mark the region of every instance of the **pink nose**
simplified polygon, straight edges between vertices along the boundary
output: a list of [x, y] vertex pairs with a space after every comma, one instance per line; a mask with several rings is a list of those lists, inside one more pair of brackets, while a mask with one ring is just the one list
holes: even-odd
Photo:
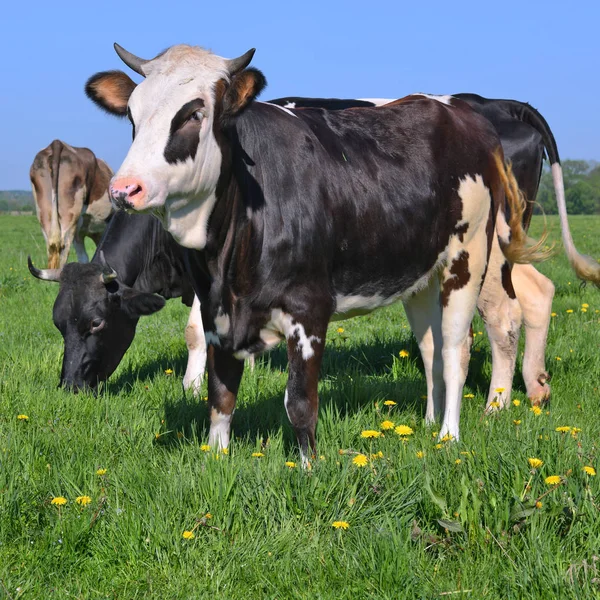
[[146, 196], [146, 191], [141, 181], [132, 177], [126, 177], [114, 180], [111, 184], [109, 190], [111, 198], [118, 208], [124, 209], [129, 208], [138, 209], [142, 207]]

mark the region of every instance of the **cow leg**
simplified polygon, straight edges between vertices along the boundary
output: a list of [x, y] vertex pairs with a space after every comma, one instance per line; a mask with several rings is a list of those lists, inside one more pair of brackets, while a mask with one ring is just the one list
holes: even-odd
[[74, 237], [73, 244], [76, 252], [77, 258], [78, 263], [89, 263], [89, 258], [86, 251], [84, 241], [84, 237], [76, 233]]
[[440, 291], [438, 277], [433, 277], [427, 288], [415, 294], [409, 299], [404, 301], [405, 311], [414, 335], [418, 342], [424, 366], [427, 388], [427, 405], [425, 418], [427, 423], [431, 423], [442, 415], [444, 409], [445, 391], [443, 372], [442, 349], [442, 315], [440, 301]]
[[210, 418], [211, 422], [209, 436], [209, 444], [214, 447], [221, 448], [227, 448], [229, 444], [231, 420], [235, 407], [236, 399], [244, 367], [244, 362], [235, 358], [230, 354], [213, 345], [209, 345], [207, 355], [208, 379], [208, 401], [210, 409]]
[[515, 291], [523, 313], [525, 328], [525, 349], [523, 365], [523, 376], [526, 386], [529, 399], [535, 405], [542, 404], [550, 398], [550, 387], [547, 383], [548, 376], [545, 366], [545, 352], [549, 325], [551, 318], [552, 301], [555, 289], [553, 283], [546, 277], [540, 273], [531, 265], [514, 265], [512, 273], [512, 279]]
[[197, 396], [200, 391], [205, 368], [207, 355], [205, 338], [200, 310], [200, 302], [195, 294], [185, 331], [185, 336], [188, 353], [188, 359], [186, 371], [183, 380], [183, 384], [184, 390], [192, 390], [193, 395]]
[[492, 354], [492, 376], [485, 410], [489, 410], [492, 402], [498, 402], [503, 409], [510, 400], [518, 347], [518, 343], [522, 319], [521, 307], [515, 293], [511, 278], [511, 268], [502, 253], [496, 236], [494, 236], [487, 273], [478, 301], [478, 309], [484, 321], [490, 342]]
[[306, 331], [300, 320], [294, 326], [293, 333], [287, 335], [287, 342], [289, 373], [285, 396], [285, 406], [288, 417], [294, 429], [300, 449], [303, 467], [308, 466], [310, 454], [316, 452], [315, 434], [318, 412], [318, 379], [325, 343], [327, 323], [315, 328], [311, 331]]

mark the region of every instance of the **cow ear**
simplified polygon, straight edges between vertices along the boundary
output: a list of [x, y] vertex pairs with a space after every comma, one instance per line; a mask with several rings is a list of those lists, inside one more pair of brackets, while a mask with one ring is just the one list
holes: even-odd
[[260, 70], [253, 68], [249, 68], [240, 72], [233, 76], [223, 96], [223, 105], [222, 116], [226, 119], [231, 119], [241, 113], [250, 103], [265, 87], [267, 83], [265, 78]]
[[126, 74], [120, 71], [107, 71], [95, 74], [88, 80], [85, 86], [85, 93], [97, 106], [109, 113], [121, 117], [127, 115], [127, 105], [130, 97], [137, 84]]
[[141, 292], [129, 288], [124, 290], [121, 299], [121, 308], [132, 318], [137, 318], [155, 313], [165, 306], [165, 299], [157, 295], [151, 293]]

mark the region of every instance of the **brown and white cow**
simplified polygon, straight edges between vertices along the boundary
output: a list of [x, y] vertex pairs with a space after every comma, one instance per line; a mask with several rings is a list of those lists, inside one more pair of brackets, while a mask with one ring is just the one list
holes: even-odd
[[71, 243], [75, 247], [78, 261], [88, 263], [88, 258], [84, 244], [84, 238], [89, 237], [98, 243], [113, 211], [107, 191], [112, 172], [105, 162], [97, 158], [90, 149], [73, 147], [59, 140], [55, 140], [36, 155], [30, 170], [30, 174], [37, 215], [46, 241], [49, 268], [58, 268], [63, 266], [67, 261]]
[[255, 51], [229, 61], [200, 48], [181, 45], [172, 47], [151, 61], [142, 60], [117, 47], [123, 61], [146, 78], [138, 86], [121, 71], [98, 73], [87, 82], [86, 90], [91, 99], [108, 112], [130, 118], [135, 136], [128, 155], [111, 184], [111, 197], [119, 207], [134, 211], [154, 211], [179, 244], [200, 250], [209, 274], [209, 285], [197, 286], [207, 341], [212, 444], [228, 446], [231, 418], [243, 369], [240, 359], [270, 349], [285, 337], [288, 346], [289, 376], [284, 402], [305, 459], [315, 440], [318, 376], [329, 320], [362, 314], [401, 299], [419, 318], [410, 320], [419, 341], [427, 337], [434, 345], [434, 374], [439, 367], [444, 391], [428, 385], [428, 421], [444, 414], [440, 434], [457, 438], [469, 329], [493, 244], [497, 244], [506, 258], [509, 290], [511, 263], [532, 258], [537, 253], [526, 245], [521, 220], [523, 204], [503, 163], [500, 141], [491, 124], [461, 101], [412, 96], [386, 107], [331, 112], [317, 109], [292, 110], [253, 101], [266, 82], [259, 70], [246, 68]]

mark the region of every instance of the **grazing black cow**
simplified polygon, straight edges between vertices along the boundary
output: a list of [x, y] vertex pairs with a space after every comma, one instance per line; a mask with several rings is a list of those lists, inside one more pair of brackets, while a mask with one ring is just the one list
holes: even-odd
[[[491, 271], [487, 278], [478, 302], [478, 307], [486, 324], [494, 356], [492, 377], [487, 404], [497, 401], [504, 405], [509, 398], [516, 360], [520, 325], [524, 321], [526, 339], [523, 363], [523, 374], [528, 396], [533, 404], [541, 404], [550, 397], [550, 389], [545, 364], [545, 353], [548, 329], [551, 317], [554, 284], [530, 264], [518, 264], [513, 267], [511, 276], [518, 303], [507, 302], [500, 288], [502, 281]], [[490, 121], [499, 135], [506, 159], [510, 162], [520, 189], [528, 200], [523, 216], [523, 227], [528, 230], [538, 189], [545, 152], [551, 165], [565, 251], [578, 277], [593, 281], [597, 286], [600, 281], [600, 270], [595, 259], [580, 254], [574, 246], [568, 224], [562, 170], [557, 146], [553, 133], [543, 116], [528, 104], [513, 100], [490, 99], [474, 94], [462, 93], [451, 96], [462, 100]], [[293, 97], [286, 97], [268, 101], [285, 108], [307, 108], [322, 107], [332, 111], [368, 106], [382, 106], [393, 101], [389, 99], [328, 99]], [[501, 395], [495, 391], [500, 388], [505, 390]]]
[[[91, 99], [111, 114], [128, 115], [136, 131], [132, 146], [109, 191], [117, 206], [134, 211], [154, 210], [178, 242], [187, 247], [203, 250], [210, 277], [210, 287], [197, 286], [208, 343], [209, 401], [211, 408], [210, 443], [228, 446], [231, 418], [243, 368], [240, 358], [267, 350], [286, 337], [290, 372], [284, 402], [305, 459], [315, 440], [318, 376], [329, 319], [353, 316], [402, 299], [424, 318], [412, 321], [418, 340], [435, 343], [433, 373], [443, 372], [444, 388], [429, 389], [427, 420], [444, 411], [440, 435], [459, 435], [459, 414], [466, 369], [464, 360], [470, 325], [493, 240], [512, 261], [524, 261], [536, 254], [525, 246], [521, 220], [523, 207], [502, 161], [501, 143], [491, 124], [460, 101], [411, 96], [386, 107], [331, 112], [320, 109], [291, 110], [252, 101], [265, 85], [263, 74], [247, 67], [255, 51], [229, 61], [200, 48], [176, 45], [149, 62], [116, 47], [123, 61], [146, 78], [139, 86], [121, 71], [97, 73], [85, 87]], [[506, 294], [513, 293], [507, 263]]]
[[114, 371], [133, 340], [138, 320], [142, 316], [154, 313], [163, 307], [166, 299], [180, 297], [185, 304], [192, 307], [185, 334], [188, 350], [188, 363], [184, 381], [184, 388], [199, 392], [206, 360], [206, 349], [198, 302], [185, 271], [183, 256], [184, 251], [152, 215], [132, 215], [119, 211], [113, 217], [90, 264], [70, 263], [59, 269], [36, 269], [28, 258], [29, 270], [38, 279], [60, 282], [60, 289], [53, 308], [53, 321], [64, 337], [64, 354], [60, 381], [63, 386], [77, 390], [83, 388], [95, 389], [99, 382], [107, 379]]

